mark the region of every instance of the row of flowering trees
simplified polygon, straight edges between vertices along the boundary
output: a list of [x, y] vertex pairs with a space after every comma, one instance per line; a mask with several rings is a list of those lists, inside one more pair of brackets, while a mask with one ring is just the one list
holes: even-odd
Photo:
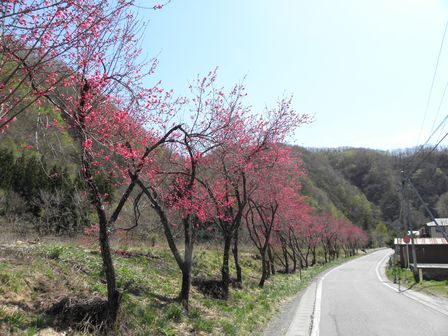
[[245, 223], [251, 239], [258, 250], [261, 258], [262, 273], [259, 285], [263, 287], [265, 281], [275, 270], [276, 261], [282, 265], [285, 273], [291, 273], [316, 264], [318, 252], [323, 252], [323, 259], [325, 263], [339, 257], [339, 252], [343, 251], [345, 257], [354, 255], [359, 248], [365, 247], [368, 243], [368, 236], [363, 230], [344, 219], [339, 219], [329, 215], [317, 215], [313, 209], [307, 204], [305, 198], [300, 195], [300, 178], [303, 174], [298, 158], [293, 156], [287, 148], [278, 148], [276, 155], [278, 159], [274, 168], [263, 171], [262, 178], [258, 179], [256, 190], [249, 197], [249, 201], [244, 213]]
[[[134, 194], [138, 200], [145, 197], [159, 218], [169, 247], [182, 275], [182, 285], [179, 297], [187, 310], [191, 283], [192, 263], [197, 233], [206, 226], [217, 226], [221, 231], [223, 244], [222, 279], [224, 298], [229, 294], [231, 254], [237, 270], [237, 280], [242, 286], [242, 276], [239, 264], [239, 232], [244, 224], [261, 256], [262, 264], [260, 287], [274, 270], [275, 258], [284, 265], [286, 273], [315, 263], [318, 245], [323, 248], [325, 260], [334, 259], [342, 248], [348, 255], [366, 242], [365, 234], [351, 224], [325, 216], [315, 216], [300, 194], [300, 178], [304, 173], [298, 160], [283, 143], [296, 129], [309, 121], [308, 115], [298, 115], [292, 107], [290, 97], [281, 98], [277, 105], [260, 115], [255, 114], [245, 101], [246, 94], [243, 85], [237, 85], [228, 91], [217, 87], [215, 70], [192, 83], [190, 97], [174, 99], [172, 92], [163, 90], [159, 83], [147, 89], [141, 82], [153, 71], [153, 63], [145, 73], [143, 65], [137, 63], [140, 54], [136, 32], [139, 28], [132, 1], [87, 0], [82, 2], [67, 0], [20, 0], [2, 2], [0, 9], [2, 20], [0, 72], [0, 129], [4, 131], [10, 123], [31, 109], [50, 107], [56, 114], [47, 118], [44, 127], [52, 127], [71, 135], [78, 147], [78, 161], [90, 200], [97, 215], [99, 242], [107, 286], [109, 320], [116, 320], [120, 299], [110, 245], [110, 234], [118, 229], [126, 230], [133, 228], [117, 228], [117, 219]], [[110, 175], [121, 195], [110, 205], [108, 196], [99, 188], [97, 176]], [[178, 231], [182, 231], [182, 242], [175, 238]], [[152, 8], [159, 9], [164, 5], [157, 4]]]

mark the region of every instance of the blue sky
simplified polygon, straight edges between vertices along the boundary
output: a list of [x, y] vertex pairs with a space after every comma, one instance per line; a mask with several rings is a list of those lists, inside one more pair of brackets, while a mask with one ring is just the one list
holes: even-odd
[[[142, 11], [142, 16], [150, 22], [143, 43], [144, 53], [151, 57], [157, 55], [160, 63], [155, 76], [179, 93], [185, 92], [189, 82], [199, 74], [204, 74], [215, 67], [219, 67], [218, 83], [229, 88], [244, 77], [249, 95], [248, 100], [256, 112], [275, 103], [284, 93], [294, 95], [294, 105], [297, 111], [314, 115], [314, 122], [301, 128], [289, 142], [309, 147], [329, 147], [350, 146], [389, 149], [411, 147], [424, 142], [433, 129], [448, 112], [448, 102], [443, 102], [437, 117], [436, 114], [448, 76], [448, 37], [442, 53], [430, 105], [425, 119], [425, 108], [442, 37], [448, 17], [448, 1], [426, 0], [280, 0], [273, 1], [256, 0], [174, 0], [162, 10], [154, 12]], [[438, 140], [444, 134], [441, 129], [433, 139]]]

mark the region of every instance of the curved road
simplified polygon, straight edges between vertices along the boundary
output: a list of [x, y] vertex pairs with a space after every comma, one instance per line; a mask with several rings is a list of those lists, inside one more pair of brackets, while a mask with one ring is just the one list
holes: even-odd
[[323, 277], [317, 288], [314, 317], [314, 321], [319, 327], [314, 326], [312, 335], [329, 336], [367, 336], [371, 335], [382, 336], [396, 335], [417, 336], [448, 336], [448, 315], [444, 314], [426, 306], [384, 285], [378, 275], [379, 264], [392, 250], [382, 250], [342, 265], [332, 270]]

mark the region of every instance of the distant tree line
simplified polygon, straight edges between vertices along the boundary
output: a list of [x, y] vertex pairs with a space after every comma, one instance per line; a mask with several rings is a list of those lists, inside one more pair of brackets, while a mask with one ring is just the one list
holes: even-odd
[[[376, 231], [378, 223], [384, 223], [392, 235], [402, 235], [404, 228], [400, 221], [400, 207], [401, 171], [410, 174], [410, 178], [434, 216], [439, 217], [448, 217], [448, 152], [445, 147], [434, 151], [429, 148], [415, 148], [390, 152], [359, 148], [349, 148], [345, 147], [334, 149], [301, 149], [304, 153], [303, 158], [305, 167], [309, 170], [311, 181], [305, 184], [305, 190], [312, 198], [320, 200], [319, 206], [324, 208], [334, 206], [341, 211], [353, 222], [370, 231], [374, 236], [378, 236]], [[417, 195], [413, 194], [411, 198], [411, 220], [417, 228], [430, 221], [430, 217]]]
[[[12, 150], [0, 147], [0, 216], [22, 220], [32, 224], [34, 229], [40, 234], [73, 235], [79, 232], [89, 224], [89, 216], [90, 210], [88, 200], [84, 197], [85, 189], [82, 182], [75, 173], [69, 173], [67, 166], [60, 164], [53, 164], [49, 165], [38, 157], [36, 152], [26, 149], [16, 158]], [[106, 177], [99, 176], [95, 178], [105, 194], [113, 195], [111, 180]]]

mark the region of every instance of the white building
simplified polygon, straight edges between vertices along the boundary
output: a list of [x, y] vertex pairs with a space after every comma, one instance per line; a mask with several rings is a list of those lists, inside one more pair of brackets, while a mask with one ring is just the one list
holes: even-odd
[[442, 238], [444, 237], [442, 233], [442, 231], [448, 232], [448, 218], [436, 218], [437, 224], [433, 221], [426, 223], [425, 225], [428, 236], [432, 238]]

